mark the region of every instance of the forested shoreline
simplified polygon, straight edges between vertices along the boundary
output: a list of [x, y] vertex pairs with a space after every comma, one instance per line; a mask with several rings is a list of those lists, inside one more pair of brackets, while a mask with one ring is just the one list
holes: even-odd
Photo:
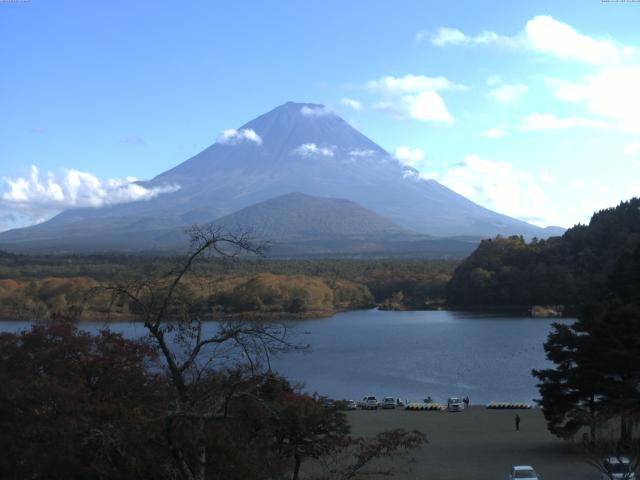
[[[293, 260], [247, 259], [228, 261], [211, 258], [201, 264], [195, 277], [183, 286], [192, 302], [204, 318], [228, 318], [293, 319], [329, 316], [341, 311], [378, 307], [386, 309], [424, 309], [443, 302], [445, 287], [457, 263], [449, 260]], [[143, 281], [160, 273], [171, 271], [175, 263], [174, 258], [113, 255], [62, 256], [48, 255], [19, 255], [0, 253], [0, 319], [46, 319], [55, 316], [69, 316], [87, 321], [103, 319], [108, 311], [111, 321], [136, 319], [137, 311], [126, 303], [111, 305], [110, 297], [103, 289], [111, 285]]]
[[462, 262], [456, 269], [446, 289], [446, 297], [449, 306], [470, 308], [486, 308], [543, 305], [561, 306], [568, 311], [575, 311], [585, 304], [606, 301], [617, 295], [620, 288], [631, 291], [640, 290], [638, 275], [640, 268], [640, 199], [634, 198], [615, 207], [596, 212], [588, 225], [578, 225], [570, 229], [561, 237], [555, 237], [545, 240], [534, 239], [528, 243], [520, 236], [502, 237], [483, 241], [472, 255]]
[[[204, 318], [230, 318], [237, 317], [270, 319], [322, 317], [342, 311], [377, 307], [392, 310], [423, 310], [433, 308], [488, 310], [514, 309], [525, 311], [536, 305], [553, 306], [566, 315], [574, 315], [584, 304], [608, 300], [618, 290], [640, 291], [640, 199], [634, 198], [613, 208], [596, 212], [588, 225], [578, 225], [570, 229], [561, 237], [527, 241], [521, 236], [501, 237], [483, 241], [469, 257], [461, 262], [435, 259], [247, 259], [225, 260], [210, 258], [200, 266], [196, 276], [184, 286], [185, 294]], [[102, 318], [107, 311], [113, 320], [135, 318], [137, 311], [125, 302], [114, 307], [102, 289], [110, 285], [141, 281], [172, 270], [176, 260], [172, 257], [135, 256], [114, 254], [96, 255], [18, 255], [0, 251], [0, 319], [42, 319], [63, 315], [85, 320]]]

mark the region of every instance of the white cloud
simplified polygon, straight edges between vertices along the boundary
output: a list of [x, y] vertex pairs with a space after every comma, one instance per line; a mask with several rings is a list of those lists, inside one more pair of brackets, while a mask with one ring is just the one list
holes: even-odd
[[545, 169], [539, 171], [523, 170], [507, 162], [488, 160], [475, 155], [466, 155], [462, 161], [452, 166], [445, 165], [445, 171], [421, 173], [420, 178], [433, 179], [480, 205], [495, 211], [541, 226], [557, 225], [569, 227], [575, 224], [588, 222], [593, 212], [619, 203], [621, 192], [626, 196], [640, 193], [637, 185], [622, 185], [618, 188], [610, 188], [605, 184], [594, 180], [566, 179], [558, 178]]
[[498, 103], [502, 104], [506, 104], [511, 103], [519, 96], [527, 93], [529, 90], [527, 86], [523, 84], [519, 84], [513, 85], [509, 84], [505, 84], [497, 87], [489, 91], [487, 95], [488, 97]]
[[347, 98], [342, 98], [341, 101], [342, 104], [351, 108], [354, 110], [358, 111], [362, 110], [362, 106], [361, 102], [358, 101], [353, 99]]
[[475, 36], [468, 36], [458, 29], [450, 28], [440, 28], [435, 33], [425, 32], [419, 32], [416, 36], [416, 40], [421, 41], [429, 40], [434, 46], [443, 47], [453, 45], [475, 46], [492, 45], [510, 48], [517, 46], [520, 41], [518, 38], [503, 36], [491, 31], [484, 31]]
[[366, 83], [365, 86], [369, 91], [378, 93], [383, 97], [372, 105], [372, 109], [390, 113], [397, 119], [410, 119], [446, 123], [450, 123], [454, 121], [453, 117], [448, 111], [444, 101], [438, 92], [442, 90], [467, 90], [466, 86], [457, 84], [444, 77], [430, 77], [418, 75], [406, 75], [402, 77], [384, 76]]
[[411, 119], [423, 121], [430, 121], [444, 123], [450, 123], [455, 120], [448, 111], [442, 98], [437, 92], [431, 91], [426, 91], [415, 95], [405, 95], [392, 101], [388, 100], [381, 101], [372, 105], [372, 109], [391, 113], [397, 119]]
[[625, 156], [635, 156], [640, 155], [640, 143], [634, 143], [627, 145], [623, 150], [623, 152]]
[[433, 44], [441, 47], [452, 44], [461, 44], [467, 42], [468, 38], [464, 33], [457, 29], [449, 28], [440, 28], [435, 34], [427, 31], [423, 31], [416, 34], [416, 40], [421, 41], [431, 41]]
[[50, 172], [43, 178], [36, 166], [32, 166], [30, 177], [4, 178], [5, 188], [0, 198], [0, 211], [9, 208], [16, 218], [20, 217], [25, 225], [43, 221], [65, 209], [85, 207], [99, 207], [152, 199], [160, 194], [173, 192], [181, 188], [176, 185], [165, 185], [148, 188], [136, 183], [136, 179], [132, 177], [121, 179], [100, 179], [93, 174], [72, 169], [65, 172], [60, 180]]
[[564, 60], [574, 60], [596, 65], [607, 65], [620, 63], [623, 58], [627, 57], [632, 53], [631, 49], [620, 46], [608, 39], [598, 39], [579, 33], [572, 27], [549, 16], [537, 16], [527, 22], [525, 32], [531, 49], [538, 52], [550, 54]]
[[556, 87], [554, 93], [556, 97], [565, 102], [581, 102], [592, 112], [617, 121], [622, 130], [633, 133], [640, 133], [640, 94], [638, 89], [640, 84], [640, 67], [617, 67], [613, 68], [606, 68], [594, 75], [588, 76], [577, 82], [568, 82], [552, 79], [546, 82]]
[[366, 83], [365, 87], [372, 91], [380, 91], [385, 93], [394, 94], [416, 93], [427, 90], [431, 91], [448, 90], [468, 90], [466, 86], [457, 84], [442, 76], [436, 77], [432, 77], [408, 74], [403, 77], [383, 76], [376, 80], [372, 80]]
[[507, 134], [506, 130], [502, 128], [498, 127], [493, 127], [495, 128], [491, 128], [479, 133], [479, 136], [495, 139], [504, 138]]
[[428, 178], [434, 178], [441, 183], [469, 199], [492, 210], [542, 226], [557, 224], [561, 221], [556, 209], [550, 203], [536, 176], [524, 171], [516, 169], [510, 163], [483, 159], [476, 155], [466, 155], [462, 162], [448, 169], [442, 174], [430, 174]]
[[237, 145], [247, 141], [255, 143], [261, 146], [262, 142], [262, 138], [252, 129], [243, 129], [239, 130], [233, 129], [227, 129], [222, 132], [218, 140], [218, 142], [222, 144], [233, 145]]
[[520, 128], [524, 130], [534, 131], [539, 130], [554, 130], [581, 127], [586, 127], [602, 129], [610, 128], [610, 126], [604, 122], [576, 117], [559, 118], [550, 113], [546, 113], [542, 114], [538, 113], [532, 113], [523, 119]]
[[419, 148], [411, 148], [407, 146], [401, 146], [395, 149], [394, 156], [403, 164], [415, 167], [425, 158], [425, 154], [423, 150]]
[[293, 150], [293, 153], [305, 157], [334, 157], [334, 146], [326, 147], [320, 147], [313, 143], [306, 143], [299, 146]]
[[636, 54], [635, 49], [621, 45], [608, 38], [595, 38], [578, 32], [573, 27], [550, 16], [541, 15], [533, 18], [527, 22], [523, 31], [513, 36], [504, 36], [491, 31], [485, 31], [475, 36], [470, 36], [457, 29], [449, 28], [441, 28], [436, 33], [420, 32], [417, 36], [417, 40], [429, 40], [434, 46], [445, 47], [452, 45], [471, 46], [496, 46], [545, 54], [564, 60], [571, 60], [596, 65], [617, 65]]
[[401, 97], [401, 103], [403, 110], [410, 118], [423, 121], [435, 121], [448, 123], [453, 122], [453, 118], [448, 112], [443, 100], [437, 92], [433, 91], [425, 91], [415, 95], [409, 95]]
[[373, 150], [353, 150], [349, 152], [350, 157], [351, 156], [358, 157], [371, 157], [375, 155], [377, 153]]
[[332, 115], [335, 113], [331, 108], [320, 105], [316, 106], [309, 106], [305, 105], [300, 110], [301, 114], [305, 116], [314, 117]]

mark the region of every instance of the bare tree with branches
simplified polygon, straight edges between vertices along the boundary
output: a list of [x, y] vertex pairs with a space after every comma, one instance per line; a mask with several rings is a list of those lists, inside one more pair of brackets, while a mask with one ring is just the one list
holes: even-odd
[[[403, 460], [408, 463], [415, 462], [409, 451], [421, 448], [428, 443], [426, 435], [418, 430], [407, 431], [402, 429], [395, 429], [380, 432], [374, 437], [370, 438], [358, 437], [346, 437], [340, 440], [342, 442], [318, 460], [324, 473], [315, 476], [313, 480], [351, 480], [364, 473], [363, 470], [379, 460]], [[376, 472], [376, 475], [393, 476], [395, 466], [387, 465], [385, 469]]]
[[[204, 322], [197, 308], [191, 303], [185, 281], [189, 276], [197, 276], [197, 263], [211, 255], [228, 259], [245, 254], [262, 255], [263, 246], [256, 244], [247, 233], [231, 234], [218, 227], [192, 227], [188, 232], [190, 239], [190, 252], [174, 269], [164, 275], [156, 276], [136, 283], [106, 287], [111, 294], [112, 302], [127, 303], [142, 319], [145, 328], [161, 353], [175, 394], [164, 421], [164, 434], [176, 466], [176, 473], [186, 480], [205, 480], [211, 460], [207, 450], [207, 423], [227, 416], [229, 400], [239, 395], [252, 395], [248, 391], [232, 386], [226, 389], [213, 389], [207, 379], [216, 370], [234, 367], [256, 377], [264, 369], [270, 370], [269, 356], [296, 348], [287, 338], [287, 330], [283, 325], [235, 320]], [[247, 385], [246, 377], [236, 385]]]

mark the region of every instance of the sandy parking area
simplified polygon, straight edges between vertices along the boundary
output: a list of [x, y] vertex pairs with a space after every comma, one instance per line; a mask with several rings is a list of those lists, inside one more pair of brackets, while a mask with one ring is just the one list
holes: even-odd
[[[414, 453], [416, 464], [398, 464], [398, 473], [392, 478], [402, 480], [416, 479], [443, 480], [505, 480], [511, 465], [518, 464], [532, 465], [545, 480], [599, 480], [599, 473], [586, 463], [569, 445], [547, 432], [544, 419], [540, 410], [489, 410], [483, 407], [472, 407], [460, 413], [394, 410], [354, 411], [347, 413], [354, 435], [370, 436], [382, 430], [395, 428], [416, 429], [423, 431], [428, 436], [429, 444]], [[517, 412], [521, 418], [521, 431], [515, 431], [515, 416]], [[367, 478], [383, 478], [374, 474], [376, 467], [368, 469], [373, 475]]]

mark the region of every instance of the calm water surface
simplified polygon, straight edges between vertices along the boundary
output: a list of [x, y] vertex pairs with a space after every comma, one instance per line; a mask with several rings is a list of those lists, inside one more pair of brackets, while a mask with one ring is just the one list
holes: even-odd
[[[311, 345], [309, 352], [284, 355], [272, 361], [276, 371], [297, 382], [303, 382], [307, 391], [320, 393], [335, 398], [359, 399], [365, 395], [390, 396], [420, 400], [429, 395], [437, 401], [444, 401], [449, 395], [469, 396], [472, 403], [487, 403], [491, 401], [530, 401], [538, 396], [531, 370], [548, 366], [542, 346], [549, 332], [552, 320], [513, 316], [442, 311], [398, 312], [369, 310], [341, 313], [329, 318], [289, 323], [297, 342]], [[112, 330], [123, 331], [129, 338], [145, 334], [141, 323], [112, 324]], [[29, 327], [27, 322], [0, 322], [0, 330], [11, 331]], [[83, 324], [84, 329], [99, 329], [104, 324]]]

